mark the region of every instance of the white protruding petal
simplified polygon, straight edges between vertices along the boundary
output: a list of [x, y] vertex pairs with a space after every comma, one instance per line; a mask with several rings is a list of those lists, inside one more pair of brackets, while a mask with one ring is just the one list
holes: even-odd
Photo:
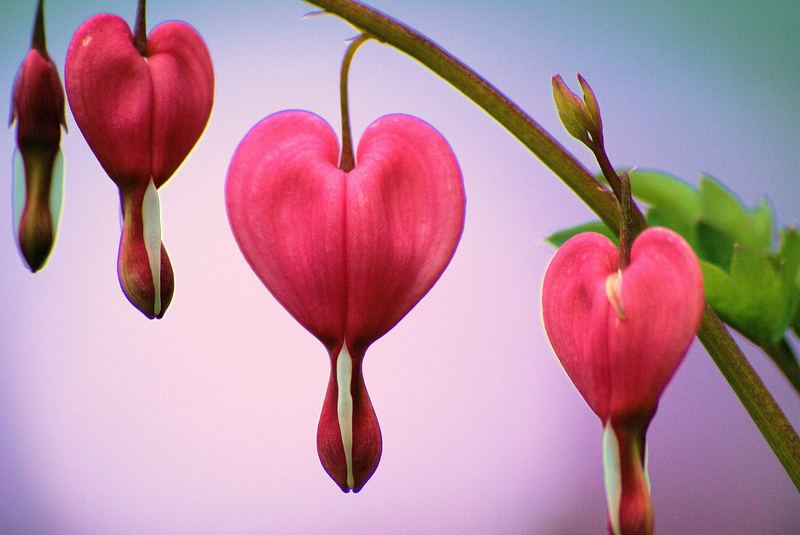
[[353, 430], [352, 431], [353, 409], [353, 402], [351, 390], [352, 366], [352, 359], [345, 343], [341, 350], [337, 358], [337, 363], [336, 367], [337, 375], [337, 387], [338, 393], [337, 412], [340, 431], [344, 450], [347, 469], [347, 485], [351, 490], [354, 486], [354, 482], [352, 458]]
[[645, 481], [647, 485], [648, 493], [651, 493], [651, 485], [649, 475], [648, 465], [649, 459], [649, 444], [646, 443], [644, 449], [644, 475]]
[[624, 320], [625, 318], [624, 306], [622, 296], [622, 282], [623, 274], [621, 270], [618, 270], [607, 277], [605, 286], [606, 294], [616, 313], [619, 320]]
[[620, 512], [621, 494], [622, 490], [621, 486], [620, 455], [618, 439], [610, 423], [607, 423], [604, 428], [602, 441], [603, 447], [604, 480], [608, 506], [609, 516], [613, 533], [615, 535], [620, 535], [620, 520], [619, 516]]
[[161, 238], [160, 207], [158, 195], [156, 188], [152, 179], [151, 179], [144, 196], [142, 210], [144, 244], [146, 249], [153, 281], [154, 293], [154, 315], [157, 316], [161, 313], [161, 290], [160, 286], [161, 276]]
[[64, 185], [64, 157], [60, 148], [55, 157], [51, 179], [49, 203], [52, 225], [53, 238], [56, 238], [60, 225], [60, 219], [63, 205]]
[[22, 156], [18, 149], [15, 149], [13, 159], [12, 199], [13, 199], [12, 211], [13, 217], [13, 227], [14, 237], [17, 242], [19, 241], [19, 232], [20, 222], [26, 199], [25, 168]]

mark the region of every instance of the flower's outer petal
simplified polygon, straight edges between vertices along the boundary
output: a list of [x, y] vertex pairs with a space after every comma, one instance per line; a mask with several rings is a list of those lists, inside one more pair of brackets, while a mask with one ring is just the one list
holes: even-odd
[[344, 234], [345, 222], [344, 173], [337, 168], [339, 149], [335, 134], [326, 122], [312, 113], [301, 111], [283, 111], [268, 117], [253, 127], [238, 146], [229, 167], [226, 185], [227, 214], [236, 240], [251, 268], [278, 301], [331, 351], [341, 348], [343, 341], [346, 298]]
[[610, 412], [613, 420], [622, 420], [638, 416], [649, 416], [655, 411], [658, 399], [683, 358], [701, 322], [704, 306], [702, 275], [697, 257], [686, 241], [676, 233], [664, 228], [652, 227], [639, 235], [633, 244], [630, 266], [623, 272], [622, 299], [626, 317], [623, 321], [613, 314], [609, 314], [609, 326], [613, 333], [609, 340], [609, 366], [611, 370], [611, 393]]
[[346, 236], [347, 280], [347, 321], [345, 338], [354, 352], [360, 352], [394, 326], [429, 290], [442, 273], [452, 257], [463, 230], [465, 199], [462, 176], [454, 154], [445, 139], [430, 125], [419, 119], [405, 115], [388, 115], [378, 119], [367, 128], [360, 141], [356, 166], [347, 176]]
[[608, 402], [610, 394], [609, 371], [607, 364], [607, 352], [602, 348], [609, 333], [605, 330], [609, 313], [614, 314], [609, 304], [605, 288], [606, 278], [617, 269], [617, 250], [609, 239], [597, 233], [582, 233], [568, 240], [557, 252], [546, 271], [542, 292], [542, 310], [545, 329], [555, 352], [566, 372], [593, 411], [604, 421], [608, 414]]
[[147, 40], [147, 62], [152, 80], [153, 91], [152, 112], [152, 174], [156, 187], [160, 187], [177, 169], [201, 135], [207, 123], [212, 108], [214, 93], [214, 74], [209, 53], [200, 35], [190, 26], [182, 22], [170, 21], [159, 25], [152, 31]]
[[23, 60], [14, 83], [12, 104], [11, 123], [16, 119], [18, 123], [17, 130], [17, 142], [21, 150], [29, 146], [57, 151], [61, 135], [61, 128], [64, 124], [65, 103], [64, 92], [55, 64], [35, 49], [31, 49]]
[[87, 142], [109, 176], [121, 187], [136, 184], [144, 189], [151, 178], [151, 120], [153, 108], [152, 82], [146, 62], [133, 45], [133, 37], [126, 21], [114, 15], [102, 14], [88, 19], [75, 33], [68, 49], [65, 70], [67, 96], [75, 119]]
[[657, 407], [658, 399], [681, 361], [700, 324], [704, 305], [702, 278], [698, 260], [691, 248], [679, 235], [667, 229], [651, 228], [643, 232], [634, 242], [629, 266], [622, 273], [620, 315], [610, 300], [607, 284], [610, 277], [617, 277], [617, 252], [612, 242], [599, 234], [585, 233], [568, 240], [558, 252], [548, 268], [542, 290], [543, 319], [549, 339], [565, 370], [594, 412], [604, 421], [618, 422], [633, 419], [648, 422]]

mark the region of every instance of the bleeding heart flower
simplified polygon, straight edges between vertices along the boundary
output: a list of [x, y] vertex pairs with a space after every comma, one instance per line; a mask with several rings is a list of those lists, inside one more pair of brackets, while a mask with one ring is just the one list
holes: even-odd
[[383, 116], [367, 128], [358, 146], [356, 167], [347, 173], [338, 168], [339, 146], [332, 128], [320, 117], [305, 111], [284, 111], [268, 117], [254, 127], [240, 143], [229, 167], [226, 188], [228, 218], [237, 241], [248, 263], [276, 299], [328, 349], [332, 368], [318, 428], [317, 443], [319, 456], [326, 471], [344, 491], [359, 491], [376, 469], [381, 453], [381, 433], [362, 375], [362, 361], [367, 348], [406, 315], [439, 278], [454, 253], [463, 228], [465, 201], [462, 176], [456, 159], [445, 139], [427, 123], [406, 115]]
[[610, 525], [614, 535], [652, 534], [652, 510], [645, 461], [645, 433], [657, 407], [659, 397], [683, 358], [700, 324], [704, 307], [702, 276], [697, 257], [690, 247], [678, 234], [663, 228], [649, 228], [634, 241], [629, 266], [618, 270], [618, 252], [613, 243], [601, 234], [583, 233], [567, 241], [556, 254], [545, 275], [542, 296], [544, 325], [554, 350], [565, 370], [591, 408], [604, 424], [603, 443]]
[[60, 217], [63, 194], [63, 157], [60, 150], [61, 127], [66, 128], [64, 113], [64, 92], [57, 69], [46, 50], [43, 11], [43, 2], [39, 1], [31, 48], [21, 65], [14, 82], [9, 126], [17, 121], [17, 139], [18, 151], [15, 158], [14, 187], [14, 231], [21, 254], [31, 271], [35, 272], [43, 267], [52, 250]]
[[145, 39], [144, 2], [140, 1], [136, 38], [122, 18], [107, 14], [96, 15], [85, 22], [76, 32], [69, 46], [66, 63], [67, 96], [74, 116], [90, 147], [107, 173], [120, 189], [123, 223], [118, 262], [118, 270], [121, 286], [131, 303], [150, 318], [163, 316], [172, 296], [173, 280], [171, 264], [161, 241], [160, 209], [156, 190], [168, 180], [185, 158], [205, 128], [212, 107], [214, 79], [210, 56], [202, 39], [195, 30], [183, 22], [171, 21], [159, 25]]

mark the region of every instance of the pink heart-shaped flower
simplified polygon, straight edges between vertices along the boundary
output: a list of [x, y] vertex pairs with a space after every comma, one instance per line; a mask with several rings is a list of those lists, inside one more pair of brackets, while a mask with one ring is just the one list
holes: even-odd
[[226, 187], [227, 210], [232, 230], [247, 261], [275, 298], [328, 349], [331, 361], [331, 374], [318, 429], [318, 451], [324, 468], [344, 491], [359, 490], [376, 469], [381, 453], [381, 433], [361, 374], [361, 361], [369, 345], [388, 331], [425, 295], [442, 273], [454, 253], [463, 228], [465, 200], [462, 176], [456, 159], [444, 138], [424, 121], [405, 115], [386, 115], [368, 126], [358, 146], [356, 167], [347, 174], [338, 168], [339, 148], [336, 136], [326, 121], [307, 111], [286, 111], [272, 115], [255, 126], [240, 143], [230, 165]]
[[542, 309], [545, 329], [555, 352], [572, 381], [604, 425], [603, 443], [610, 530], [615, 535], [650, 535], [652, 531], [652, 510], [645, 464], [645, 433], [658, 405], [659, 397], [682, 360], [700, 324], [704, 308], [703, 283], [698, 259], [692, 249], [677, 233], [663, 228], [648, 228], [634, 241], [629, 265], [621, 271], [618, 266], [618, 251], [612, 242], [600, 234], [586, 233], [575, 236], [561, 247], [547, 269], [542, 289]]
[[124, 222], [118, 261], [118, 270], [121, 286], [131, 303], [149, 317], [161, 317], [169, 304], [174, 284], [171, 265], [161, 241], [160, 210], [156, 190], [168, 180], [185, 158], [205, 128], [213, 103], [214, 78], [211, 60], [203, 40], [195, 30], [183, 22], [171, 21], [157, 26], [146, 39], [146, 55], [135, 47], [133, 33], [124, 20], [114, 15], [102, 14], [88, 19], [76, 32], [69, 46], [65, 70], [67, 96], [75, 119], [87, 142], [104, 169], [119, 188]]
[[573, 237], [561, 247], [548, 268], [544, 281], [542, 296], [544, 325], [554, 350], [568, 374], [593, 411], [605, 422], [611, 419], [624, 419], [637, 416], [649, 419], [655, 411], [658, 399], [686, 352], [699, 326], [704, 306], [702, 276], [697, 258], [689, 245], [677, 234], [664, 228], [651, 228], [643, 232], [633, 243], [630, 266], [620, 273], [617, 266], [617, 249], [611, 241], [599, 234], [586, 233]]

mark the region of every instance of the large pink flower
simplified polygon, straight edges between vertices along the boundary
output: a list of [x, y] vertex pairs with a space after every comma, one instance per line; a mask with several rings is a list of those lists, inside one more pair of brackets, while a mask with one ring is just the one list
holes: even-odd
[[324, 468], [344, 491], [359, 491], [377, 467], [381, 452], [381, 433], [361, 373], [362, 360], [369, 345], [393, 327], [427, 293], [451, 260], [463, 228], [465, 200], [461, 171], [447, 141], [427, 123], [406, 115], [385, 115], [367, 128], [358, 146], [356, 167], [347, 174], [338, 168], [339, 146], [331, 126], [313, 113], [289, 110], [270, 116], [254, 127], [240, 144], [231, 162], [226, 187], [228, 216], [237, 241], [248, 263], [277, 300], [329, 350], [331, 373], [318, 428], [317, 447]]

